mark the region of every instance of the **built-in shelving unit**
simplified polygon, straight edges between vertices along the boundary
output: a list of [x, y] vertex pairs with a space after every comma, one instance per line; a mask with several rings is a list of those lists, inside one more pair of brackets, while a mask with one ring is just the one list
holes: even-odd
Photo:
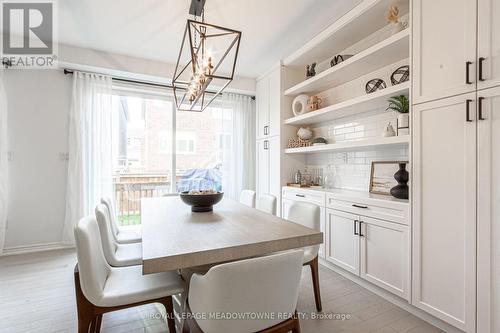
[[388, 23], [385, 19], [385, 13], [389, 5], [394, 5], [398, 6], [401, 16], [409, 12], [409, 3], [405, 0], [365, 0], [356, 7], [356, 9], [349, 12], [312, 39], [298, 50], [283, 60], [284, 66], [291, 67], [302, 67], [306, 64], [326, 59], [332, 56], [339, 53], [374, 32], [384, 27]]
[[410, 29], [406, 29], [366, 49], [341, 63], [322, 72], [313, 77], [301, 82], [285, 91], [285, 95], [290, 96], [297, 95], [303, 93], [313, 93], [325, 90], [353, 80], [361, 76], [401, 60], [409, 57], [409, 43]]
[[290, 125], [314, 125], [319, 123], [336, 119], [361, 113], [387, 106], [387, 99], [392, 96], [401, 95], [408, 95], [410, 86], [409, 81], [401, 84], [377, 91], [373, 93], [357, 97], [335, 104], [298, 116], [290, 118], [285, 120], [285, 124]]
[[337, 143], [305, 147], [295, 148], [291, 148], [285, 149], [285, 153], [289, 154], [304, 153], [333, 152], [352, 151], [360, 149], [371, 148], [377, 148], [393, 146], [407, 146], [409, 142], [409, 135], [404, 136], [384, 137], [349, 141], [345, 141]]

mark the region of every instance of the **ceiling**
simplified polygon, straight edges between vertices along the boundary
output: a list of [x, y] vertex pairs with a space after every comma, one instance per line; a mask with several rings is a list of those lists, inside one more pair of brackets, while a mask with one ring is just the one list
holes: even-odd
[[[63, 44], [171, 63], [176, 62], [191, 0], [65, 0], [59, 2], [58, 10], [59, 42]], [[242, 36], [235, 76], [243, 77], [257, 77], [292, 52], [360, 2], [362, 0], [206, 0], [205, 13], [207, 22], [242, 31]]]

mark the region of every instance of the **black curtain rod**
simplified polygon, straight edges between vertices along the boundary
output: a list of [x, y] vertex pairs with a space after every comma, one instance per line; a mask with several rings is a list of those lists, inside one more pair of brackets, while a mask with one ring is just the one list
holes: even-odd
[[[156, 83], [151, 82], [134, 80], [130, 79], [126, 79], [117, 77], [111, 77], [113, 81], [118, 81], [122, 82], [138, 84], [160, 87], [173, 89], [172, 85]], [[64, 69], [64, 74], [67, 75], [71, 75], [75, 72], [74, 71], [69, 69]], [[207, 92], [207, 93], [214, 94], [216, 94], [216, 92], [208, 91]], [[251, 100], [255, 100], [255, 96], [251, 96]], [[218, 94], [222, 96], [222, 93]]]

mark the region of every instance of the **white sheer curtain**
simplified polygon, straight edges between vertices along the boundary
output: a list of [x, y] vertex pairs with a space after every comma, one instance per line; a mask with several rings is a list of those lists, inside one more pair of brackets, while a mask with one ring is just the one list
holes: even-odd
[[66, 208], [65, 223], [63, 233], [63, 242], [67, 244], [74, 244], [73, 229], [78, 220], [87, 215], [94, 214], [94, 208], [102, 196], [112, 197], [112, 97], [112, 79], [107, 76], [85, 73], [74, 71], [73, 88], [69, 128], [69, 158], [66, 200]]
[[5, 228], [7, 217], [8, 183], [7, 141], [7, 104], [5, 91], [3, 78], [3, 74], [0, 70], [0, 255], [3, 251], [5, 238]]
[[249, 96], [236, 94], [226, 93], [221, 97], [221, 105], [224, 110], [232, 113], [232, 128], [229, 129], [232, 134], [231, 146], [224, 156], [223, 161], [223, 176], [222, 183], [225, 196], [233, 199], [238, 200], [240, 193], [243, 189], [255, 189], [255, 101]]

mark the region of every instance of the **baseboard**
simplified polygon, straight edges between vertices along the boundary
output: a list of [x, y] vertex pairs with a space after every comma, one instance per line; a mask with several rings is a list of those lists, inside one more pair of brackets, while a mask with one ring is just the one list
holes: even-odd
[[423, 311], [415, 307], [409, 303], [406, 300], [394, 295], [387, 291], [345, 270], [320, 258], [319, 261], [321, 265], [349, 279], [355, 283], [372, 292], [421, 319], [442, 330], [449, 333], [462, 333], [464, 332]]
[[52, 243], [38, 244], [23, 246], [12, 247], [4, 248], [3, 253], [0, 254], [0, 256], [6, 256], [38, 252], [54, 250], [74, 248], [74, 245], [69, 245], [58, 242], [54, 242]]

